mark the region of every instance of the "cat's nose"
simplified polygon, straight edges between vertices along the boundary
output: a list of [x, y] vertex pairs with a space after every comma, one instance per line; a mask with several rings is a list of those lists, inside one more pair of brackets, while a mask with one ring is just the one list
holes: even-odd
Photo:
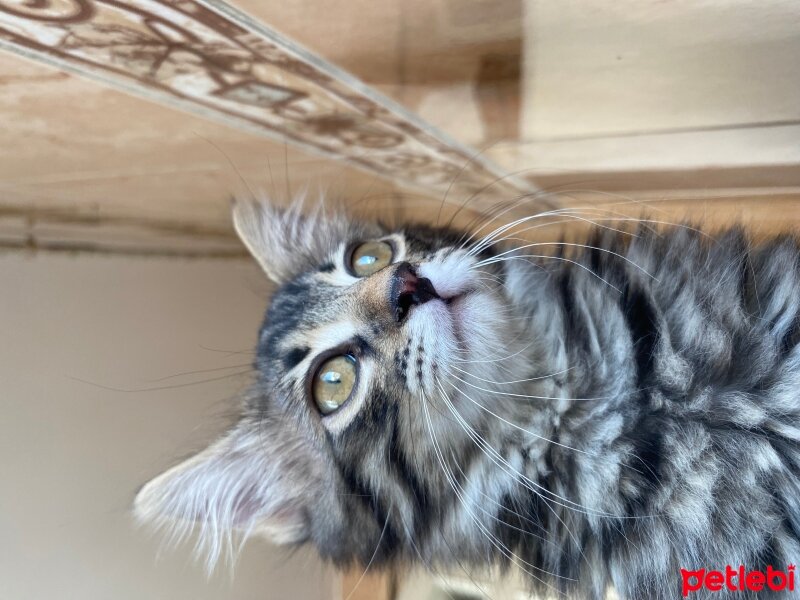
[[396, 266], [390, 287], [390, 309], [395, 321], [399, 324], [406, 318], [412, 306], [418, 305], [439, 297], [429, 278], [419, 277], [413, 267], [408, 262], [402, 262]]

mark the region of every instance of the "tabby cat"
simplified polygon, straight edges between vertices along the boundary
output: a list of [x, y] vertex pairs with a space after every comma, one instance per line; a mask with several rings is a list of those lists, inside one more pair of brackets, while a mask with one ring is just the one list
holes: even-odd
[[247, 200], [234, 205], [235, 229], [269, 278], [277, 284], [258, 337], [254, 381], [236, 425], [210, 447], [152, 480], [137, 494], [137, 516], [167, 527], [177, 537], [195, 529], [210, 566], [232, 549], [233, 532], [265, 534], [279, 544], [311, 544], [334, 565], [376, 569], [401, 564], [476, 572], [490, 565], [510, 566], [525, 573], [533, 591], [544, 596], [601, 600], [611, 588], [623, 599], [800, 597], [792, 563], [800, 559], [800, 244], [789, 235], [756, 246], [739, 229], [711, 237], [685, 225], [656, 230], [645, 222], [628, 231], [600, 224], [584, 245], [554, 244], [561, 252], [514, 239], [515, 233], [548, 213], [475, 234], [428, 226], [393, 228]]

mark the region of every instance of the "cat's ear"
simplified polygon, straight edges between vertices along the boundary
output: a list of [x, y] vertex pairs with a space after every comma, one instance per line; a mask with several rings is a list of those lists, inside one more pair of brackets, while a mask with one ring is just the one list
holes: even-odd
[[205, 553], [210, 568], [224, 552], [229, 551], [233, 531], [240, 530], [246, 535], [262, 533], [278, 544], [299, 543], [308, 538], [310, 525], [306, 504], [314, 481], [314, 466], [300, 443], [284, 440], [265, 443], [274, 447], [273, 453], [266, 449], [263, 436], [245, 426], [238, 426], [211, 446], [160, 475], [145, 485], [136, 496], [134, 510], [137, 519], [163, 527], [179, 539], [196, 528], [199, 534], [199, 549]]
[[347, 221], [340, 216], [327, 214], [320, 203], [306, 215], [302, 210], [302, 201], [297, 201], [286, 208], [278, 207], [264, 201], [249, 199], [235, 199], [233, 206], [233, 223], [240, 238], [270, 279], [280, 284], [327, 258], [330, 253], [343, 239], [347, 230]]

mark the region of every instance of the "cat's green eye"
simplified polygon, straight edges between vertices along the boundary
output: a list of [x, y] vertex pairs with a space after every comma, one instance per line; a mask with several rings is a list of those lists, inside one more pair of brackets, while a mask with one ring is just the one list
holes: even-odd
[[357, 374], [356, 358], [348, 354], [331, 357], [324, 361], [314, 374], [311, 391], [314, 402], [323, 415], [327, 415], [335, 411], [348, 400], [355, 385]]
[[391, 264], [393, 256], [393, 248], [389, 243], [381, 241], [367, 241], [355, 247], [350, 256], [350, 270], [352, 274], [358, 277], [365, 277], [371, 275], [376, 272]]

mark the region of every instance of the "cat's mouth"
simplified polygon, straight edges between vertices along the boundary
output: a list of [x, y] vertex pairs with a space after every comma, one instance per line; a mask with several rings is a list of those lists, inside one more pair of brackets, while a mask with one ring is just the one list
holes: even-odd
[[470, 262], [456, 252], [440, 260], [421, 263], [417, 268], [419, 275], [430, 280], [436, 296], [427, 303], [418, 307], [422, 318], [419, 322], [421, 331], [430, 350], [430, 356], [442, 371], [446, 371], [452, 361], [466, 360], [472, 357], [474, 345], [478, 338], [473, 333], [473, 329], [481, 320], [479, 297], [483, 295], [474, 272], [470, 270]]
[[[462, 354], [468, 351], [465, 327], [468, 318], [465, 308], [465, 303], [470, 292], [460, 292], [448, 297], [437, 296], [431, 303], [433, 312], [425, 319], [433, 318], [433, 321], [427, 321], [433, 335], [445, 339], [450, 338], [450, 349]], [[440, 308], [434, 308], [437, 304]]]
[[443, 299], [451, 318], [452, 328], [453, 334], [460, 349], [465, 349], [465, 342], [463, 328], [463, 305], [467, 293], [465, 292], [448, 298]]
[[459, 304], [458, 300], [459, 296], [455, 296], [450, 298], [442, 299], [445, 305], [448, 314], [450, 315], [451, 319], [455, 325], [456, 318], [459, 314], [458, 310]]
[[465, 359], [469, 354], [468, 334], [464, 327], [468, 321], [464, 304], [466, 294], [460, 293], [446, 298], [438, 295], [423, 304], [416, 306], [409, 316], [407, 333], [408, 339], [405, 350], [398, 355], [398, 365], [401, 367], [406, 386], [411, 393], [427, 397], [440, 393], [440, 387], [445, 385], [454, 363]]

